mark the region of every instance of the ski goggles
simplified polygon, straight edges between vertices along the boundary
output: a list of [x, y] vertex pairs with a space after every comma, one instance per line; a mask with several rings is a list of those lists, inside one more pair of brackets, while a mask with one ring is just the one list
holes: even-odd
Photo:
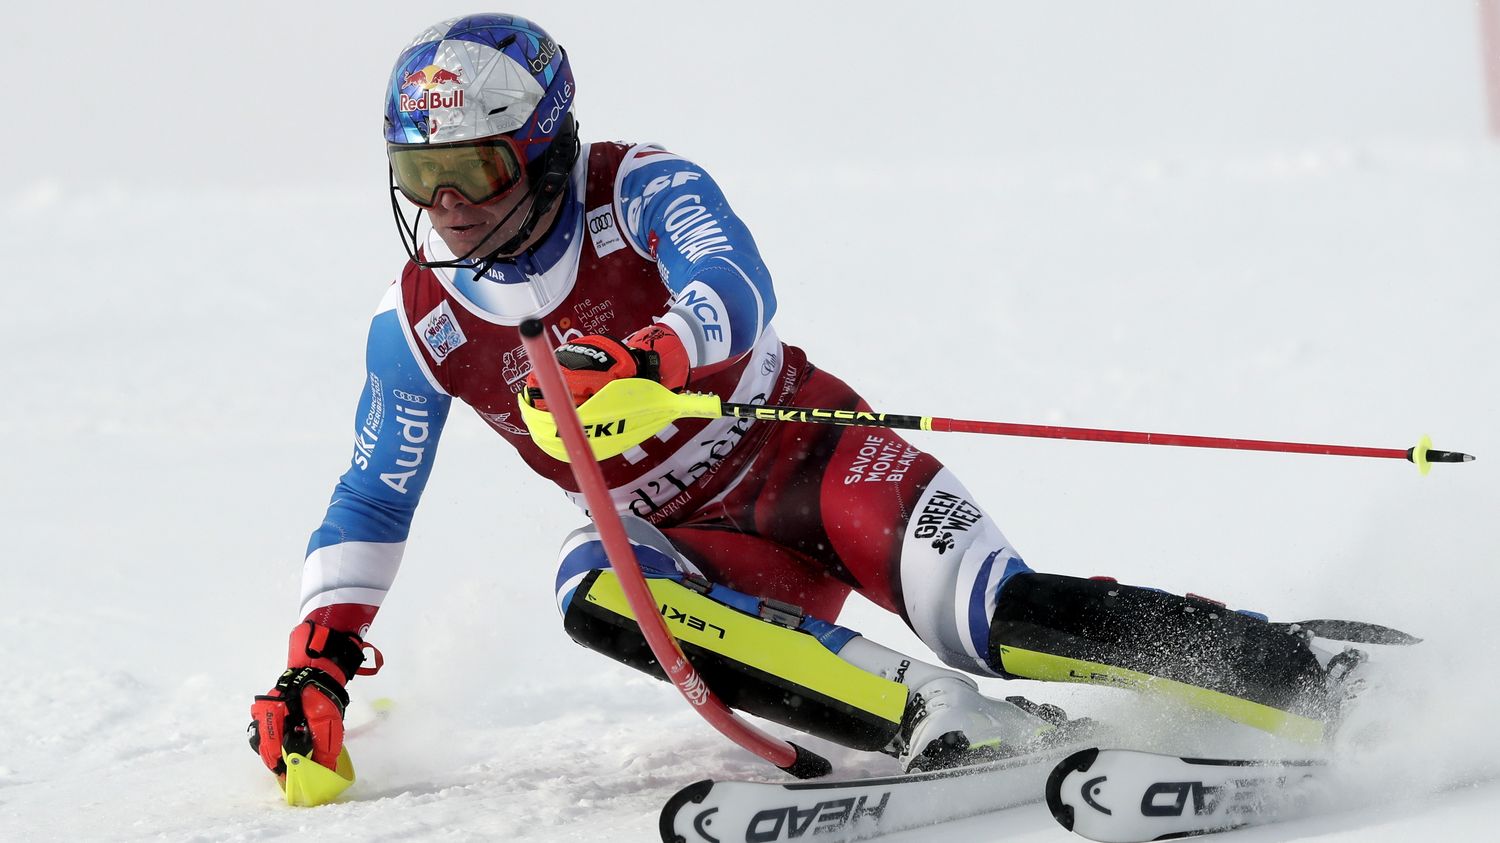
[[503, 196], [521, 181], [524, 170], [517, 148], [509, 137], [491, 137], [480, 141], [429, 146], [420, 144], [388, 144], [388, 156], [395, 185], [410, 202], [422, 208], [432, 208], [441, 189], [453, 189], [471, 203], [482, 204]]

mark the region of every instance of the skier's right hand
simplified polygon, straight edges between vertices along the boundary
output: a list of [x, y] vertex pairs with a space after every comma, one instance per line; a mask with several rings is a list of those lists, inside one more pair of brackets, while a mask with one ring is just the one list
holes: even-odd
[[[638, 377], [655, 381], [674, 391], [680, 391], [685, 387], [689, 374], [689, 359], [682, 341], [672, 330], [659, 323], [640, 329], [623, 341], [600, 335], [586, 335], [562, 344], [554, 352], [575, 407], [581, 405], [613, 380]], [[527, 396], [536, 409], [547, 411], [547, 401], [542, 398], [537, 375], [534, 371], [526, 379]]]
[[[280, 778], [286, 773], [282, 749], [309, 757], [316, 763], [335, 770], [344, 738], [343, 717], [348, 701], [345, 685], [355, 674], [368, 675], [377, 672], [382, 664], [380, 653], [353, 634], [334, 630], [306, 620], [292, 630], [289, 645], [288, 667], [271, 690], [255, 698], [251, 708], [252, 719], [248, 731], [250, 744], [267, 767]], [[374, 668], [362, 668], [366, 646], [374, 652]]]

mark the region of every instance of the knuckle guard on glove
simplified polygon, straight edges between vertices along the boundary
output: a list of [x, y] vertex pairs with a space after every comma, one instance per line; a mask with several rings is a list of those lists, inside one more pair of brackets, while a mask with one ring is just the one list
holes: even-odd
[[675, 392], [685, 388], [689, 375], [690, 364], [686, 350], [680, 338], [675, 332], [657, 322], [638, 331], [625, 340], [625, 346], [653, 357], [653, 374], [648, 376]]
[[[600, 335], [584, 336], [559, 346], [555, 352], [574, 405], [581, 405], [613, 380], [638, 377], [660, 382], [672, 389], [681, 389], [686, 383], [688, 369], [686, 351], [674, 333], [659, 325], [651, 325], [623, 341]], [[547, 405], [534, 372], [527, 376], [527, 396], [538, 410], [547, 410]]]

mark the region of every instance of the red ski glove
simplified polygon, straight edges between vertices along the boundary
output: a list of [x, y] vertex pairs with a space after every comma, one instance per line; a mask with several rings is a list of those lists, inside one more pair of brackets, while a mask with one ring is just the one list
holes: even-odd
[[[675, 332], [659, 324], [654, 324], [636, 332], [622, 342], [608, 337], [597, 335], [584, 336], [559, 346], [555, 353], [575, 406], [580, 405], [610, 382], [622, 378], [640, 377], [656, 381], [675, 391], [683, 389], [688, 379], [689, 361], [685, 347]], [[542, 399], [535, 372], [527, 376], [527, 393], [536, 409], [547, 410], [546, 401]]]
[[[309, 620], [295, 627], [290, 636], [288, 667], [269, 693], [255, 697], [251, 708], [252, 720], [248, 729], [250, 746], [258, 752], [264, 764], [280, 778], [287, 773], [281, 750], [301, 754], [330, 769], [336, 769], [344, 737], [343, 716], [349, 700], [343, 686], [355, 675], [373, 675], [384, 664], [382, 655], [353, 634], [332, 630]], [[361, 668], [366, 647], [374, 653], [374, 668]]]

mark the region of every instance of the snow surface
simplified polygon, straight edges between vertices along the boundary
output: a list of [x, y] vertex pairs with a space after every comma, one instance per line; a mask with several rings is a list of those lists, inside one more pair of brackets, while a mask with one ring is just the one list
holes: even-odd
[[[1238, 841], [1488, 840], [1500, 796], [1493, 651], [1500, 566], [1500, 392], [1493, 327], [1500, 313], [1500, 144], [1485, 137], [1474, 4], [1468, 1], [1032, 3], [521, 4], [571, 50], [585, 136], [658, 141], [707, 165], [753, 230], [778, 280], [780, 332], [891, 412], [1404, 448], [1424, 432], [1481, 460], [1420, 476], [1405, 463], [926, 434], [911, 438], [955, 467], [1035, 568], [1209, 594], [1283, 618], [1352, 617], [1392, 624], [1428, 639], [1411, 651], [1375, 653], [1385, 687], [1362, 714], [1394, 725], [1357, 760], [1377, 809], [1239, 833]], [[386, 207], [378, 103], [390, 60], [420, 26], [472, 8], [444, 3], [104, 4], [5, 4], [11, 108], [0, 197], [8, 306], [0, 312], [3, 462], [0, 489], [0, 839], [655, 839], [656, 810], [675, 789], [706, 776], [778, 776], [712, 732], [667, 688], [570, 643], [550, 602], [555, 548], [580, 517], [466, 412], [455, 414], [399, 579], [371, 635], [389, 660], [384, 674], [354, 683], [356, 722], [378, 696], [397, 700], [396, 715], [350, 743], [361, 778], [341, 805], [293, 811], [243, 743], [248, 704], [279, 672], [306, 540], [346, 462], [367, 317], [403, 258]], [[994, 684], [1120, 724], [1135, 745], [1218, 751], [1283, 749], [1104, 689]], [[1040, 805], [891, 839], [1066, 841]], [[855, 600], [841, 620], [890, 646], [920, 649], [900, 623]], [[844, 774], [891, 770], [890, 761], [826, 747]]]

